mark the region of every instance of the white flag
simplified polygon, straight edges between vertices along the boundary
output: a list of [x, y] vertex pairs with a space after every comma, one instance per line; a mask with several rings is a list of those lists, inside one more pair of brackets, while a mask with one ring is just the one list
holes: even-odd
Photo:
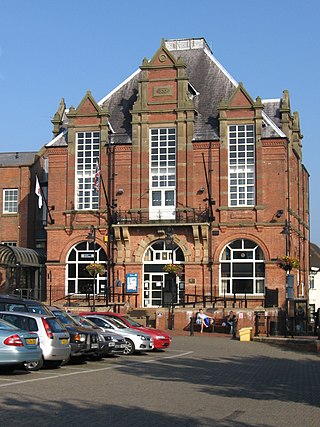
[[41, 208], [43, 203], [41, 190], [39, 181], [37, 176], [36, 175], [35, 189], [35, 193], [38, 197], [38, 205], [39, 209]]

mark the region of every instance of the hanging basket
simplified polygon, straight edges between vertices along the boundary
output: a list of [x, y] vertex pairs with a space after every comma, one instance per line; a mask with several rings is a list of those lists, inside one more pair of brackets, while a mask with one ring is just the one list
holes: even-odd
[[183, 271], [183, 266], [179, 264], [167, 264], [163, 267], [163, 271], [169, 274], [174, 275], [181, 276]]
[[94, 277], [98, 275], [102, 275], [105, 273], [105, 269], [104, 265], [103, 265], [99, 263], [92, 263], [88, 265], [87, 264], [86, 269], [90, 275]]
[[290, 271], [294, 268], [299, 268], [299, 260], [293, 257], [285, 256], [284, 257], [278, 258], [277, 259], [277, 263], [278, 267], [279, 267], [286, 271]]

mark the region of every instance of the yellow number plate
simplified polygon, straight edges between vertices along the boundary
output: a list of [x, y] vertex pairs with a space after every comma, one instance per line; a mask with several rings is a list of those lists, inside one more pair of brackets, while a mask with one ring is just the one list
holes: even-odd
[[65, 345], [68, 344], [68, 339], [61, 339], [61, 343]]
[[36, 338], [29, 338], [27, 339], [26, 340], [27, 344], [30, 345], [36, 345], [37, 341]]

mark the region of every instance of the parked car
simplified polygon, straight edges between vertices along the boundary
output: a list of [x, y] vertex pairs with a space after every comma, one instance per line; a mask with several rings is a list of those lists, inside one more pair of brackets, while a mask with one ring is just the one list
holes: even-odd
[[52, 315], [52, 314], [47, 306], [41, 302], [36, 300], [26, 299], [20, 297], [15, 295], [8, 295], [0, 294], [0, 311], [21, 312], [27, 312]]
[[70, 337], [71, 351], [70, 359], [81, 361], [88, 357], [92, 355], [96, 355], [100, 348], [100, 343], [98, 333], [92, 329], [83, 327], [69, 314], [63, 310], [59, 308], [54, 306], [50, 306], [49, 309], [60, 321], [65, 327], [69, 333]]
[[[89, 319], [76, 314], [72, 314], [76, 321], [84, 327], [90, 328], [96, 330], [99, 336], [100, 342], [104, 350], [106, 355], [112, 354], [117, 354], [119, 355], [124, 353], [126, 346], [126, 341], [121, 335], [117, 334], [112, 331], [105, 331]], [[92, 357], [94, 359], [98, 359], [103, 357], [99, 351], [98, 354]]]
[[[142, 332], [146, 334], [150, 335], [154, 342], [154, 349], [162, 349], [170, 347], [171, 340], [170, 336], [165, 332], [151, 327], [147, 327], [142, 325], [130, 316], [122, 314], [111, 312], [95, 312], [94, 314], [98, 314], [103, 315], [116, 320], [120, 321], [128, 327]], [[92, 312], [90, 313], [80, 313], [83, 314], [93, 314]]]
[[42, 358], [38, 361], [34, 361], [26, 364], [26, 369], [33, 371], [39, 370], [44, 365], [51, 368], [58, 368], [64, 360], [69, 359], [71, 350], [70, 349], [70, 339], [69, 334], [64, 326], [52, 315], [46, 315], [30, 313], [10, 312], [0, 312], [0, 318], [24, 331], [36, 332], [40, 340], [40, 347], [42, 351]]
[[8, 323], [1, 319], [0, 320], [0, 372], [11, 372], [16, 369], [24, 366], [25, 363], [38, 362], [42, 357], [42, 351], [39, 345], [39, 337], [35, 332], [23, 331]]
[[139, 331], [134, 330], [129, 328], [123, 324], [117, 323], [112, 319], [105, 316], [100, 315], [96, 314], [89, 314], [84, 316], [92, 321], [98, 326], [102, 328], [106, 331], [111, 330], [116, 333], [122, 336], [125, 340], [127, 345], [125, 349], [124, 354], [132, 354], [135, 352], [149, 351], [154, 349], [154, 344], [152, 338], [148, 335]]

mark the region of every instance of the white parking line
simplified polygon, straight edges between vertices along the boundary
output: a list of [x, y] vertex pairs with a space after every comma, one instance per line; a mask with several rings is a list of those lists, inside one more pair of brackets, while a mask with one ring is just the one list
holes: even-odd
[[[49, 376], [33, 378], [29, 380], [20, 381], [18, 380], [11, 380], [11, 382], [4, 384], [0, 384], [0, 388], [16, 385], [26, 384], [29, 383], [48, 380], [65, 377], [76, 375], [91, 373], [99, 372], [117, 368], [121, 368], [129, 365], [123, 364], [116, 364], [114, 365], [96, 369], [83, 369], [73, 372], [58, 374], [54, 374]], [[170, 359], [182, 357], [187, 355], [193, 353], [193, 351], [189, 351], [184, 353], [168, 356], [162, 358], [136, 362], [133, 362], [133, 364], [143, 364], [160, 361], [164, 359]], [[42, 374], [41, 370], [40, 371], [32, 372], [32, 374]], [[68, 369], [74, 369], [69, 367], [68, 367]]]

